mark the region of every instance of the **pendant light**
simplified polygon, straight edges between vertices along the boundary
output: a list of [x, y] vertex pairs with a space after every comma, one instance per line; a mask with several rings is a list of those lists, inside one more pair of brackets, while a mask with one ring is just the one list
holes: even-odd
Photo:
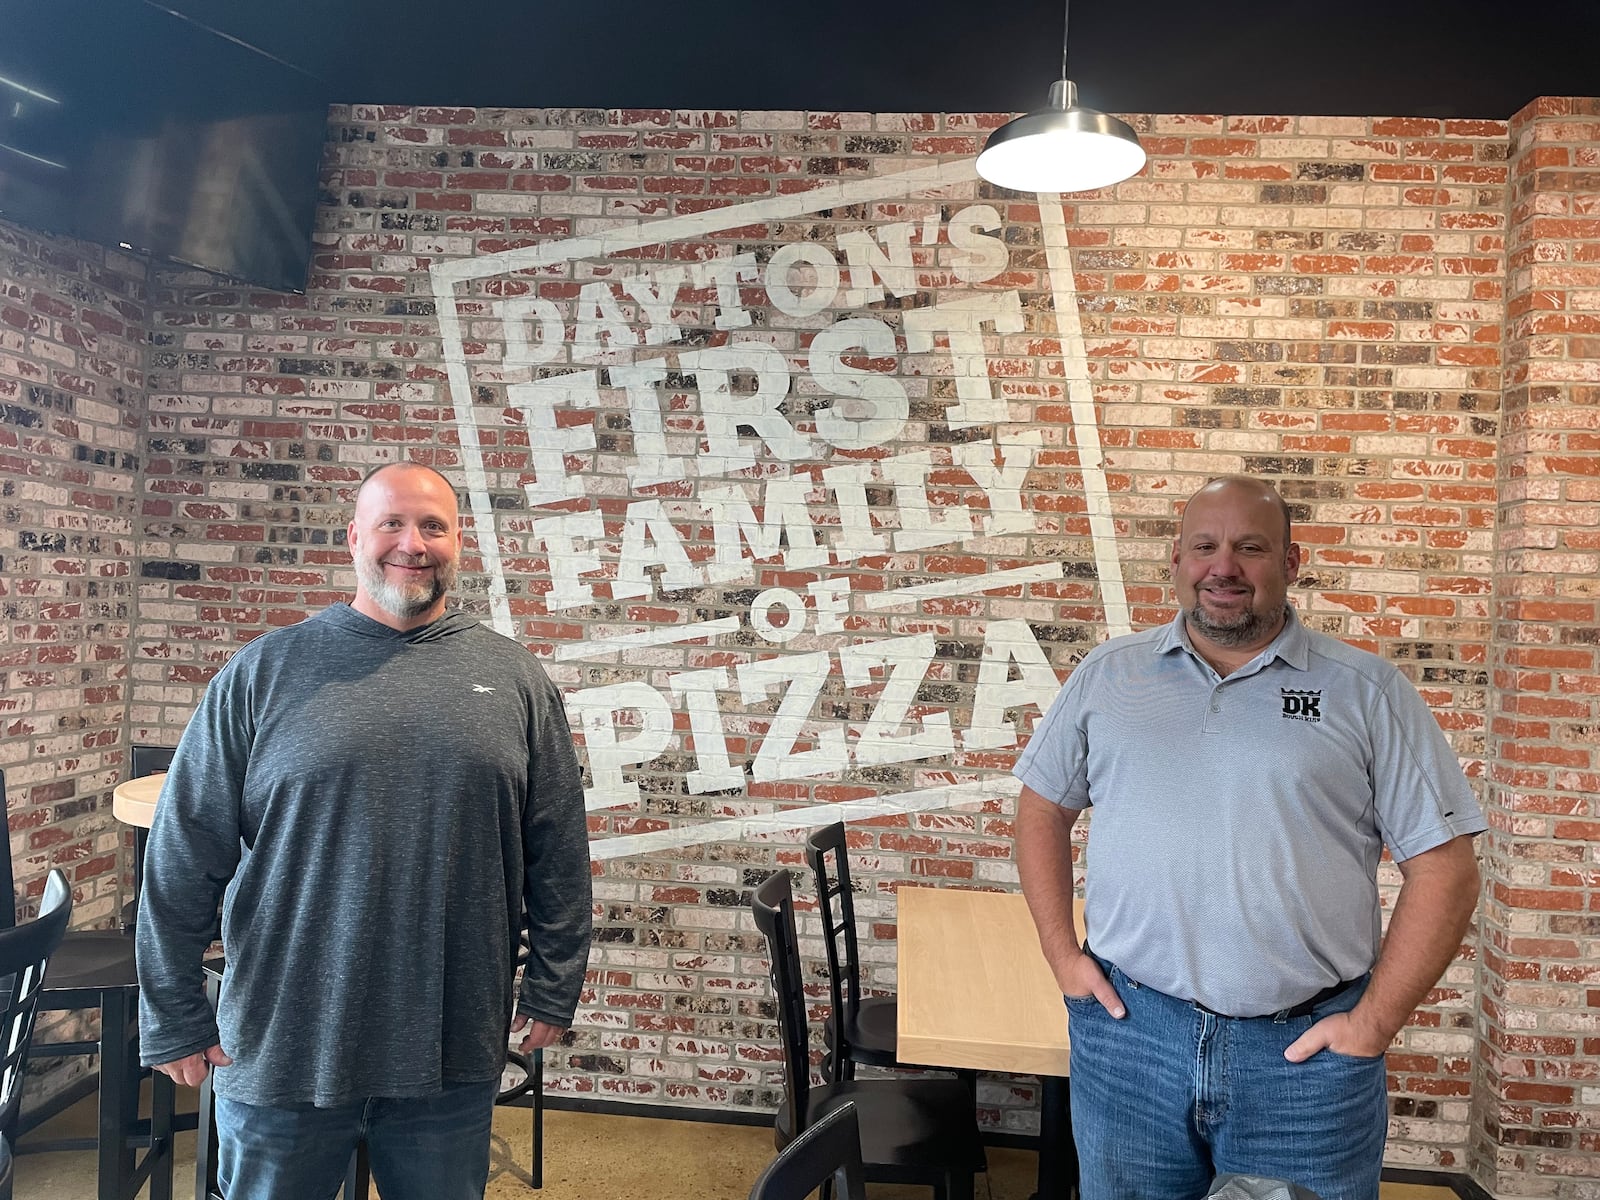
[[1077, 104], [1076, 86], [1067, 77], [1067, 21], [1069, 0], [1063, 2], [1062, 78], [1051, 85], [1047, 107], [1015, 119], [991, 133], [975, 164], [978, 175], [992, 184], [1021, 192], [1069, 193], [1098, 189], [1129, 178], [1143, 167], [1147, 156], [1134, 130], [1120, 119]]

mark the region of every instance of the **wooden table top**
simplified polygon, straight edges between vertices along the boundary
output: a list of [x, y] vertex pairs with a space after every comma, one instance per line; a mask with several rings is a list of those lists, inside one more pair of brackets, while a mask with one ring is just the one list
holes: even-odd
[[[1066, 1077], [1069, 1073], [1067, 1013], [1058, 988], [1040, 949], [1033, 922], [1022, 894], [902, 887], [898, 891], [898, 1055], [902, 1062]], [[1082, 929], [1082, 901], [1074, 907]]]
[[152, 824], [165, 777], [165, 771], [125, 781], [117, 785], [113, 792], [113, 814], [119, 820], [128, 824], [148, 829]]

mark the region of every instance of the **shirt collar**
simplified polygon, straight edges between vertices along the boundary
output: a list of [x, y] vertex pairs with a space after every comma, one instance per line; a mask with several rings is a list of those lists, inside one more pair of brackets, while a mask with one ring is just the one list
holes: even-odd
[[[1276, 658], [1295, 669], [1306, 670], [1309, 664], [1309, 633], [1290, 604], [1287, 608], [1285, 624], [1273, 641], [1256, 656], [1247, 666], [1258, 669]], [[1161, 655], [1180, 650], [1199, 657], [1192, 644], [1181, 609], [1166, 628], [1154, 646], [1155, 654]]]

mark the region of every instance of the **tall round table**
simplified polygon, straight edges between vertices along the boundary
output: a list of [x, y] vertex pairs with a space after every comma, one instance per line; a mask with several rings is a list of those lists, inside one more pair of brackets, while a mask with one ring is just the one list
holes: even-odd
[[118, 820], [142, 830], [148, 830], [152, 824], [165, 776], [165, 771], [124, 781], [115, 787], [113, 793], [113, 814]]

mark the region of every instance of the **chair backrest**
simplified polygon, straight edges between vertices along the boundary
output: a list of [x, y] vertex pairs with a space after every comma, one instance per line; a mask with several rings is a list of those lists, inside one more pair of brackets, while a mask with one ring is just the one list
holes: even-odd
[[810, 1086], [809, 1033], [795, 923], [791, 881], [788, 871], [780, 869], [759, 887], [752, 902], [752, 909], [758, 928], [767, 940], [771, 977], [779, 1020], [779, 1031], [784, 1053], [786, 1099], [790, 1117], [788, 1133], [797, 1134], [805, 1128]]
[[751, 1190], [749, 1200], [802, 1200], [831, 1179], [837, 1200], [866, 1200], [856, 1105], [847, 1103], [827, 1114], [789, 1143], [765, 1169]]
[[847, 857], [845, 827], [841, 821], [814, 831], [807, 842], [807, 857], [815, 878], [819, 912], [824, 924], [824, 942], [829, 974], [831, 998], [830, 1022], [836, 1053], [843, 1053], [846, 1043], [844, 1034], [847, 1016], [853, 1019], [860, 1006], [860, 984], [859, 957], [853, 900]]
[[7, 846], [7, 853], [0, 865], [0, 930], [12, 928], [16, 920], [15, 897], [15, 881], [10, 849], [9, 820], [4, 771], [0, 769], [0, 829]]
[[129, 778], [138, 778], [169, 770], [175, 752], [175, 747], [160, 746], [145, 744], [133, 744], [130, 748], [130, 771]]
[[0, 1010], [0, 1133], [9, 1141], [15, 1137], [22, 1095], [22, 1078], [31, 1042], [40, 989], [50, 956], [61, 942], [73, 910], [71, 889], [60, 869], [53, 869], [47, 878], [38, 919], [0, 932], [0, 994], [5, 995], [4, 1008]]

